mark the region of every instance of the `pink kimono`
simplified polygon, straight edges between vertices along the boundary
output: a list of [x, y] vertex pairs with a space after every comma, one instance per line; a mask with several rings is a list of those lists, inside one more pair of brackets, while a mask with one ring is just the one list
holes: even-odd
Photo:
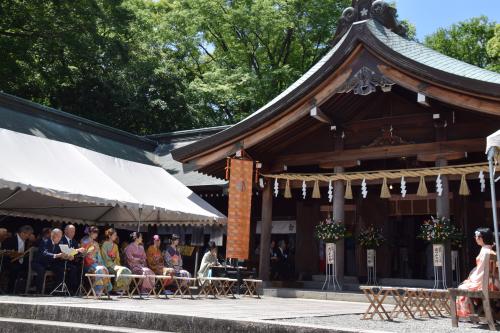
[[[486, 262], [484, 261], [485, 257], [488, 252], [492, 251], [492, 246], [486, 245], [481, 248], [480, 254], [476, 258], [476, 267], [470, 272], [469, 277], [457, 288], [461, 289], [465, 289], [471, 291], [478, 291], [482, 290], [482, 281], [484, 274]], [[468, 297], [462, 296], [457, 299], [456, 305], [457, 307], [457, 315], [463, 318], [467, 318], [471, 315], [472, 311], [472, 305]], [[491, 280], [488, 288], [491, 290], [498, 290], [498, 281], [495, 281], [495, 285]]]
[[154, 276], [155, 274], [152, 270], [147, 267], [146, 259], [147, 257], [143, 245], [138, 245], [134, 242], [129, 244], [125, 250], [126, 260], [127, 258], [127, 263], [133, 274], [151, 276], [142, 280], [141, 289], [141, 293], [149, 293], [154, 286], [155, 280]]

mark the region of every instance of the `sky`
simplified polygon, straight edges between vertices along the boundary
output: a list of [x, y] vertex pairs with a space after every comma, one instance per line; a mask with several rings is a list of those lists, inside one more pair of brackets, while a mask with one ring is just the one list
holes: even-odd
[[417, 30], [417, 38], [422, 41], [425, 36], [434, 32], [441, 27], [448, 27], [452, 24], [477, 16], [486, 15], [490, 21], [495, 21], [500, 23], [500, 0], [392, 0], [396, 3], [399, 19], [406, 19], [415, 25]]

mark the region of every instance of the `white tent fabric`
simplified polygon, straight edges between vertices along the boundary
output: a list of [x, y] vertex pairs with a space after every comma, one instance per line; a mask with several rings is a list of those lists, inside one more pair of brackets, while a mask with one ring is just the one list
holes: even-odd
[[494, 133], [488, 136], [486, 142], [487, 140], [486, 149], [486, 153], [488, 153], [489, 149], [493, 147], [497, 148], [495, 149], [500, 149], [500, 130], [499, 130]]
[[225, 224], [226, 217], [194, 193], [162, 168], [120, 159], [66, 143], [24, 134], [0, 128], [0, 151], [3, 161], [0, 165], [0, 214], [82, 223], [97, 222], [107, 223], [154, 222], [158, 224]]

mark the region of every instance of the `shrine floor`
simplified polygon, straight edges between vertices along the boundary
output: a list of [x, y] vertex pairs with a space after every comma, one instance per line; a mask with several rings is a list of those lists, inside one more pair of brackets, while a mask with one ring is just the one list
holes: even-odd
[[452, 329], [450, 318], [436, 319], [398, 320], [391, 322], [385, 322], [378, 320], [362, 321], [359, 316], [367, 309], [368, 303], [292, 298], [279, 298], [266, 296], [261, 299], [240, 298], [236, 299], [142, 299], [114, 298], [110, 300], [99, 300], [76, 298], [50, 297], [28, 297], [0, 296], [0, 332], [49, 332], [53, 333], [90, 332], [237, 332], [322, 332], [417, 332], [421, 333], [434, 332], [481, 332], [484, 326], [461, 323], [459, 329]]

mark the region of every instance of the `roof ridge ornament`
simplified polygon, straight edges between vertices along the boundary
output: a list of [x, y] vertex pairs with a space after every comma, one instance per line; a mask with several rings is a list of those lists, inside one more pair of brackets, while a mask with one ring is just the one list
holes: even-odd
[[353, 74], [337, 89], [336, 93], [348, 93], [352, 91], [354, 94], [359, 95], [365, 96], [377, 91], [375, 87], [380, 86], [383, 92], [391, 92], [392, 87], [395, 83], [391, 80], [383, 75], [377, 70], [377, 71], [363, 65], [358, 71]]
[[353, 23], [360, 21], [371, 19], [374, 19], [385, 27], [391, 30], [395, 33], [406, 38], [406, 27], [399, 23], [397, 19], [397, 10], [383, 0], [352, 0], [352, 6], [345, 9], [342, 14], [338, 22], [336, 31], [333, 42], [336, 43], [341, 37], [345, 35]]

